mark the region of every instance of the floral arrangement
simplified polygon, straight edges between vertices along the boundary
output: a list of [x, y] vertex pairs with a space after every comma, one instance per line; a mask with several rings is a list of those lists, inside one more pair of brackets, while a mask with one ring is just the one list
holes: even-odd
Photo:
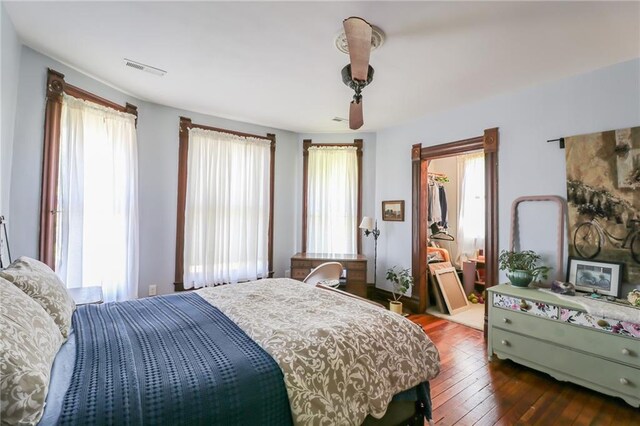
[[628, 293], [627, 298], [627, 299], [632, 306], [640, 307], [640, 290], [636, 289], [635, 289]]

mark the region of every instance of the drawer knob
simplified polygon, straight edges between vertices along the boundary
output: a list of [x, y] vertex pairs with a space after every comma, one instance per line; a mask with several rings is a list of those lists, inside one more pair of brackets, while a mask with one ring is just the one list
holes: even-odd
[[620, 378], [620, 380], [619, 380], [622, 385], [628, 385], [629, 383], [628, 379], [624, 378]]
[[624, 348], [621, 350], [622, 354], [626, 355], [630, 355], [630, 350], [626, 348]]
[[501, 339], [501, 344], [505, 346], [509, 346], [511, 344], [508, 341], [503, 339], [502, 341]]
[[521, 299], [520, 306], [521, 309], [524, 310], [529, 310], [531, 309], [531, 305], [530, 305], [525, 301], [527, 300]]
[[511, 321], [507, 318], [503, 318], [503, 322], [506, 324], [510, 323]]

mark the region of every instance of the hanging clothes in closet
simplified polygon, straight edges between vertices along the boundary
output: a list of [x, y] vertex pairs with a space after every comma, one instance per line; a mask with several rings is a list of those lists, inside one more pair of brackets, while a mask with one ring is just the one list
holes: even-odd
[[447, 197], [446, 190], [441, 181], [449, 181], [445, 176], [429, 174], [428, 179], [428, 227], [435, 223], [439, 227], [446, 230], [448, 227], [448, 216]]

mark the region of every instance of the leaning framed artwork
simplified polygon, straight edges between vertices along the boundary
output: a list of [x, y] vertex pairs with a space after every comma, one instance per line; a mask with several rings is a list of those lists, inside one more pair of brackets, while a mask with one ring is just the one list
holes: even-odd
[[449, 267], [435, 270], [435, 277], [442, 295], [446, 304], [447, 309], [451, 315], [461, 312], [470, 308], [470, 305], [465, 293], [464, 289], [459, 279], [456, 269], [453, 267]]
[[619, 296], [623, 263], [615, 262], [592, 261], [585, 259], [570, 257], [569, 260], [567, 280], [575, 285], [577, 290], [617, 297]]
[[389, 201], [382, 201], [382, 217], [384, 221], [404, 221], [404, 200], [393, 200]]

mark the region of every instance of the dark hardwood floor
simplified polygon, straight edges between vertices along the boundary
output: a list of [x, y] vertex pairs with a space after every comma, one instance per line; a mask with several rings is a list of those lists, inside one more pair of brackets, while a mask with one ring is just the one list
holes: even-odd
[[481, 331], [427, 315], [409, 315], [409, 319], [421, 325], [438, 348], [441, 358], [441, 372], [431, 383], [431, 394], [433, 406], [433, 422], [437, 425], [564, 425], [640, 425], [640, 410], [632, 407], [620, 399], [607, 396], [573, 384], [557, 381], [548, 375], [508, 361], [498, 360], [488, 362], [485, 340]]

